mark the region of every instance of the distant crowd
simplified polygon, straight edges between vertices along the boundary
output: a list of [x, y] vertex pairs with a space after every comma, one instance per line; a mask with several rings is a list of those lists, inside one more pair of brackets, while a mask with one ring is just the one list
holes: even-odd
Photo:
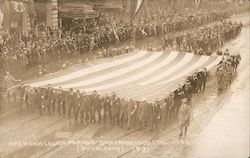
[[210, 22], [221, 20], [229, 17], [228, 11], [209, 11], [211, 12], [195, 13], [192, 15], [184, 15], [179, 13], [169, 16], [164, 16], [157, 18], [142, 18], [137, 23], [131, 24], [114, 22], [112, 19], [106, 18], [106, 23], [100, 29], [90, 33], [80, 29], [76, 32], [58, 30], [55, 32], [45, 29], [46, 31], [39, 34], [36, 30], [25, 36], [12, 38], [13, 39], [6, 39], [0, 49], [0, 55], [1, 67], [7, 67], [13, 63], [24, 64], [29, 68], [38, 65], [45, 65], [49, 59], [54, 59], [58, 60], [70, 57], [84, 54], [88, 52], [92, 52], [98, 48], [102, 52], [106, 46], [113, 46], [124, 41], [142, 39], [146, 37], [159, 36], [166, 34], [180, 31], [200, 26]]
[[210, 26], [206, 26], [198, 28], [195, 30], [187, 32], [178, 33], [174, 35], [166, 35], [165, 39], [164, 40], [164, 48], [167, 50], [173, 50], [173, 49], [185, 52], [190, 52], [201, 55], [211, 55], [213, 50], [214, 51], [222, 47], [226, 41], [230, 40], [236, 37], [241, 31], [242, 25], [241, 23], [233, 22], [229, 20], [230, 21], [224, 21], [216, 23]]

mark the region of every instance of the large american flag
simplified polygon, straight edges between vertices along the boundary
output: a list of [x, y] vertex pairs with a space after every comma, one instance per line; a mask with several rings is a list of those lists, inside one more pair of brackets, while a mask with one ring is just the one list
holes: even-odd
[[162, 99], [168, 95], [172, 89], [172, 91], [179, 87], [184, 82], [186, 78], [194, 72], [203, 68], [210, 70], [218, 64], [221, 59], [221, 56], [203, 56], [190, 53], [177, 52], [173, 51], [168, 53], [164, 52], [153, 52], [138, 50], [136, 50], [132, 53], [118, 56], [113, 58], [101, 59], [98, 61], [93, 61], [88, 64], [88, 66], [84, 65], [73, 68], [42, 77], [34, 80], [26, 81], [26, 84], [35, 87], [46, 87], [49, 85], [54, 88], [60, 88], [67, 90], [70, 88], [87, 92], [92, 92], [96, 90], [99, 94], [111, 94], [114, 92], [119, 96], [125, 98], [132, 98], [136, 99], [145, 98], [149, 100]]

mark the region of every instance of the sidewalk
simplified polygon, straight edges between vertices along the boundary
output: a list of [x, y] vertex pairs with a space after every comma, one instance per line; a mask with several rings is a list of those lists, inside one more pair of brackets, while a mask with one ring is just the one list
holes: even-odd
[[250, 156], [249, 153], [249, 99], [249, 75], [240, 80], [246, 83], [241, 83], [236, 86], [238, 87], [233, 87], [232, 93], [234, 93], [229, 101], [224, 104], [204, 130], [204, 131], [197, 136], [193, 142], [193, 146], [191, 152], [187, 153], [186, 157], [195, 158], [228, 158], [246, 158]]

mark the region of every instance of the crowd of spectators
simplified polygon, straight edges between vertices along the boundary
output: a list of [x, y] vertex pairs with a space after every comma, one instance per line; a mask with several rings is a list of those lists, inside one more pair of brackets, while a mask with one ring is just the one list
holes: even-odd
[[96, 49], [114, 45], [118, 43], [132, 39], [140, 39], [153, 36], [159, 36], [168, 33], [175, 32], [199, 26], [210, 22], [224, 19], [229, 17], [228, 11], [211, 11], [200, 14], [194, 14], [190, 16], [183, 15], [178, 13], [171, 16], [163, 16], [157, 19], [153, 17], [145, 19], [141, 18], [138, 22], [133, 24], [123, 23], [116, 23], [111, 19], [106, 19], [108, 22], [99, 29], [92, 33], [87, 33], [83, 30], [79, 30], [78, 32], [74, 32], [59, 30], [55, 32], [48, 29], [41, 33], [37, 33], [37, 29], [25, 36], [12, 37], [11, 39], [6, 39], [0, 49], [0, 58], [2, 67], [17, 62], [26, 64], [28, 68], [38, 65], [46, 64], [47, 59], [54, 58], [58, 60], [72, 56], [75, 56], [83, 54], [87, 52], [91, 52]]

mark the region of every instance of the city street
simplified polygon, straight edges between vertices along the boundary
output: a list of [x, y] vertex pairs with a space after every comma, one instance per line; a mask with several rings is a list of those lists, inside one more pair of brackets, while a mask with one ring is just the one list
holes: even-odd
[[[126, 157], [173, 158], [191, 158], [195, 157], [206, 158], [220, 158], [224, 157], [231, 158], [249, 157], [249, 100], [250, 90], [249, 92], [250, 50], [249, 46], [250, 40], [249, 13], [232, 16], [232, 19], [243, 23], [242, 31], [237, 38], [227, 43], [222, 50], [229, 49], [232, 54], [236, 53], [240, 53], [242, 60], [238, 68], [238, 74], [230, 88], [222, 94], [217, 94], [217, 81], [214, 74], [207, 84], [207, 88], [205, 92], [194, 96], [193, 101], [194, 108], [190, 126], [187, 137], [187, 141], [183, 143], [178, 139], [179, 131], [178, 122], [161, 126], [159, 131], [155, 131], [151, 132], [148, 128], [143, 130], [133, 129], [129, 130], [114, 126], [99, 124], [75, 124], [73, 120], [59, 117], [56, 115], [52, 116], [46, 115], [39, 117], [37, 113], [32, 113], [25, 111], [20, 113], [17, 107], [5, 107], [0, 113], [0, 158], [5, 156], [9, 158], [73, 158], [93, 157], [97, 158]], [[36, 141], [43, 142], [70, 141], [75, 142], [79, 140], [83, 140], [87, 141], [92, 140], [96, 142], [91, 145], [92, 149], [84, 149], [83, 147], [72, 144], [53, 146], [19, 146], [14, 142], [25, 142]], [[145, 141], [152, 142], [149, 146], [139, 145], [110, 145], [115, 150], [100, 150], [103, 146], [102, 141], [115, 141], [135, 143]], [[119, 151], [114, 147], [121, 147]]]

